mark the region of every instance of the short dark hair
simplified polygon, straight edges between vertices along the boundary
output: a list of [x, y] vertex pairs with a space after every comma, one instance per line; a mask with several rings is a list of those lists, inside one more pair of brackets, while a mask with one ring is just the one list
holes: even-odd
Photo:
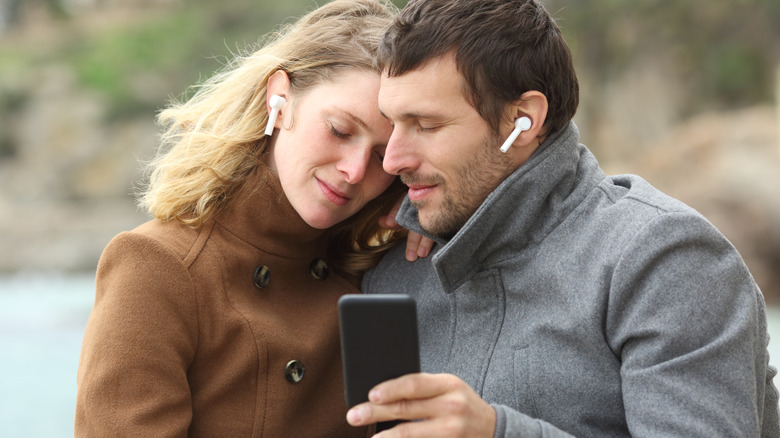
[[545, 124], [548, 135], [564, 128], [575, 114], [579, 100], [579, 87], [569, 48], [554, 20], [537, 0], [411, 0], [395, 20], [385, 35], [379, 49], [379, 63], [389, 76], [399, 76], [422, 65], [432, 59], [454, 51], [456, 65], [466, 82], [465, 96], [482, 117], [497, 133], [506, 104], [517, 100], [527, 91], [535, 90], [544, 94], [548, 100], [549, 108]]

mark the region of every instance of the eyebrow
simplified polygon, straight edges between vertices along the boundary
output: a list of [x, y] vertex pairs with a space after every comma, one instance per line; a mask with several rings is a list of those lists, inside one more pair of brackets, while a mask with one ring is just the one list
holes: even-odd
[[[437, 121], [446, 119], [442, 116], [437, 114], [428, 114], [428, 115], [417, 113], [410, 112], [406, 113], [402, 113], [397, 120], [413, 120], [417, 119]], [[392, 120], [380, 109], [379, 111], [382, 116], [389, 120]]]
[[339, 108], [333, 108], [332, 110], [344, 116], [345, 116], [363, 128], [369, 130], [369, 128], [367, 124], [361, 119], [355, 115], [349, 112]]

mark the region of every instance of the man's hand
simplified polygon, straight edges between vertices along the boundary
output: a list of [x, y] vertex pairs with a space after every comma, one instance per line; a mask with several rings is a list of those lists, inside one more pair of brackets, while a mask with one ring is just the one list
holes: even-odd
[[495, 430], [496, 414], [493, 408], [488, 404], [461, 379], [451, 374], [434, 374], [421, 373], [408, 375], [381, 383], [372, 389], [369, 394], [369, 402], [359, 404], [348, 411], [347, 420], [352, 426], [360, 426], [385, 421], [401, 419], [406, 420], [418, 420], [400, 424], [374, 436], [383, 438], [446, 437], [492, 438]]
[[[407, 245], [405, 253], [406, 259], [411, 262], [415, 261], [420, 257], [424, 258], [428, 256], [433, 245], [434, 241], [410, 230], [407, 239]], [[395, 218], [402, 202], [402, 197], [393, 207], [388, 214], [379, 218], [379, 224], [383, 229], [396, 230], [403, 228], [396, 222]]]

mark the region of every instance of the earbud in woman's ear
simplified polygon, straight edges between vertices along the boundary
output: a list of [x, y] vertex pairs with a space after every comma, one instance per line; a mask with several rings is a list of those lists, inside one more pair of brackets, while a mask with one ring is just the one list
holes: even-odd
[[501, 152], [506, 153], [511, 146], [513, 142], [517, 139], [521, 132], [526, 131], [530, 129], [532, 125], [530, 118], [526, 117], [521, 117], [515, 120], [515, 128], [507, 139], [504, 143], [500, 148]]
[[268, 136], [272, 135], [277, 116], [279, 112], [286, 103], [286, 99], [281, 96], [277, 95], [273, 95], [270, 99], [269, 104], [271, 108], [268, 118], [268, 122], [265, 131], [265, 135]]

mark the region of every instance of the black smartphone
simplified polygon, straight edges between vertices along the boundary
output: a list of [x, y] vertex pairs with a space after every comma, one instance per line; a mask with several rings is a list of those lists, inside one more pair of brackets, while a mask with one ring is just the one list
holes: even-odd
[[[341, 347], [346, 401], [348, 408], [368, 400], [368, 393], [371, 388], [384, 381], [420, 371], [419, 350], [416, 310], [416, 304], [413, 298], [407, 295], [345, 295], [340, 298], [338, 304]], [[391, 427], [398, 422], [378, 423], [377, 431]]]

